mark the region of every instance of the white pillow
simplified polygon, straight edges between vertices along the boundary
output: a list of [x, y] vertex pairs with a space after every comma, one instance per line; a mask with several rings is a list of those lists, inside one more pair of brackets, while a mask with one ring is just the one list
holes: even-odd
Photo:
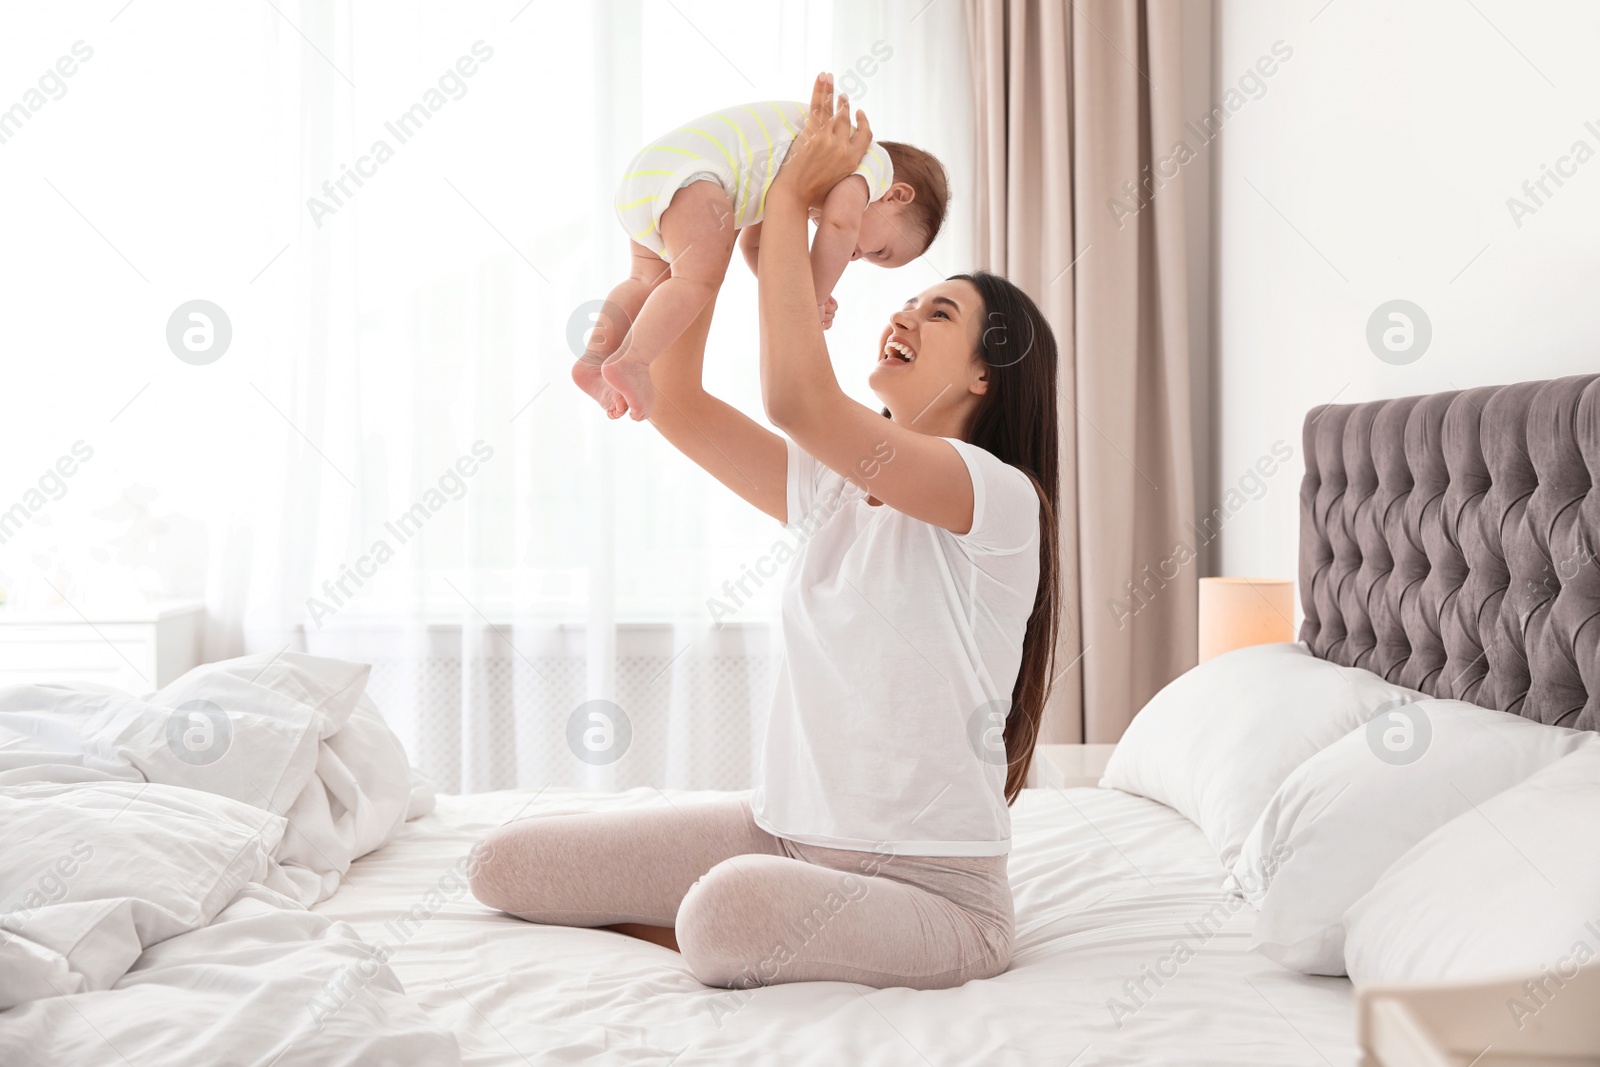
[[[133, 761], [150, 780], [178, 783], [227, 796], [283, 814], [296, 801], [319, 759], [319, 744], [344, 726], [365, 690], [371, 665], [284, 650], [200, 665], [145, 699], [161, 711], [159, 744], [146, 743], [143, 759]], [[186, 712], [203, 742], [187, 762], [178, 739], [189, 735], [172, 725], [173, 710], [199, 708]], [[208, 725], [203, 713], [206, 708], [225, 716]]]
[[1356, 985], [1471, 981], [1534, 975], [1548, 969], [1567, 978], [1577, 965], [1600, 954], [1600, 745], [1587, 745], [1443, 825], [1400, 858], [1345, 914], [1347, 969]]
[[196, 698], [233, 698], [254, 713], [271, 714], [280, 708], [312, 708], [322, 737], [340, 729], [365, 691], [371, 672], [370, 664], [286, 650], [262, 652], [199, 665], [145, 698], [148, 702], [168, 707]]
[[1280, 784], [1304, 760], [1364, 722], [1383, 706], [1422, 698], [1422, 694], [1389, 683], [1365, 669], [1345, 667], [1314, 657], [1302, 643], [1247, 646], [1212, 658], [1174, 679], [1137, 713], [1117, 745], [1099, 784], [1157, 800], [1195, 821], [1219, 854], [1224, 867], [1232, 868], [1248, 832]]
[[1402, 855], [1438, 827], [1583, 746], [1600, 743], [1600, 734], [1556, 727], [1460, 701], [1429, 699], [1387, 710], [1306, 760], [1282, 783], [1246, 839], [1229, 879], [1233, 888], [1261, 910], [1251, 947], [1287, 968], [1309, 974], [1344, 975], [1344, 913]]
[[106, 689], [28, 685], [0, 689], [0, 787], [34, 781], [84, 781], [120, 779], [182, 786], [224, 796], [281, 814], [290, 807], [316, 769], [320, 741], [345, 723], [362, 694], [370, 666], [288, 653], [259, 655], [198, 667], [145, 699]]
[[[365, 690], [371, 665], [283, 650], [199, 666], [149, 698], [152, 704], [180, 709], [194, 700], [224, 710], [227, 719], [218, 723], [217, 735], [232, 730], [232, 742], [217, 745], [221, 758], [198, 769], [221, 768], [229, 773], [222, 782], [208, 780], [203, 787], [262, 806], [287, 818], [289, 827], [276, 854], [284, 877], [294, 884], [290, 895], [307, 907], [332, 895], [352, 860], [386, 843], [401, 825], [412, 805], [414, 784], [404, 749]], [[194, 774], [180, 780], [191, 785]]]

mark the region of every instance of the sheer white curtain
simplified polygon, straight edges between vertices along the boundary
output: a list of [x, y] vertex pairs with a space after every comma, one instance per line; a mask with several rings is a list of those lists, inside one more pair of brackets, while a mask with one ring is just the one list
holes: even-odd
[[[449, 791], [521, 787], [746, 787], [776, 668], [773, 625], [782, 573], [768, 574], [783, 531], [676, 454], [646, 425], [610, 422], [566, 377], [588, 310], [626, 270], [626, 246], [610, 203], [620, 168], [645, 139], [694, 115], [748, 99], [803, 96], [816, 69], [852, 70], [880, 136], [916, 142], [945, 157], [961, 190], [971, 148], [964, 31], [958, 4], [612, 0], [446, 4], [284, 1], [187, 17], [150, 5], [100, 12], [104, 81], [77, 94], [79, 136], [144, 112], [144, 143], [116, 166], [96, 168], [59, 123], [38, 170], [77, 168], [95, 221], [159, 282], [140, 283], [89, 231], [72, 235], [98, 286], [128, 307], [76, 355], [110, 380], [82, 380], [101, 422], [130, 394], [138, 397], [105, 431], [106, 477], [81, 485], [82, 514], [58, 510], [71, 531], [132, 489], [152, 493], [141, 589], [206, 598], [209, 658], [288, 647], [373, 662], [372, 691], [419, 765]], [[971, 207], [957, 200], [948, 232], [926, 261], [892, 272], [857, 265], [840, 287], [841, 314], [829, 336], [842, 382], [860, 396], [877, 331], [888, 311], [944, 272], [965, 267]], [[710, 387], [759, 419], [754, 278], [736, 260], [719, 301], [706, 362]], [[172, 308], [192, 296], [215, 300], [231, 317], [233, 344], [214, 364], [187, 366], [166, 350], [159, 332]], [[57, 586], [86, 602], [107, 579], [81, 565]], [[228, 44], [225, 53], [180, 65], [198, 33]], [[0, 556], [0, 580], [33, 564]], [[61, 210], [41, 245], [76, 221]]]

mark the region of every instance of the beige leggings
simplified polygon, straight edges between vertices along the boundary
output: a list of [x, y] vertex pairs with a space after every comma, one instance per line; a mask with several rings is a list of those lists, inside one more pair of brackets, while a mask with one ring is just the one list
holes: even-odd
[[1003, 973], [1009, 963], [1013, 933], [1012, 898], [1004, 855], [976, 857], [906, 856], [812, 846], [772, 835], [755, 825], [747, 798], [731, 797], [612, 812], [562, 812], [512, 821], [489, 836], [470, 885], [478, 901], [532, 922], [584, 927], [629, 923], [674, 928], [681, 953], [696, 978], [706, 985], [737, 988], [806, 980], [840, 980], [880, 987], [944, 988]]

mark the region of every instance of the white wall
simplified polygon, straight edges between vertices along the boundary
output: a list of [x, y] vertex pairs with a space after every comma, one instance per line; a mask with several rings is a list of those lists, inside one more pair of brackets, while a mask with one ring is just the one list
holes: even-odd
[[[1179, 174], [1185, 211], [1186, 265], [1189, 274], [1188, 325], [1192, 434], [1196, 444], [1193, 467], [1195, 501], [1203, 503], [1202, 512], [1212, 507], [1216, 466], [1213, 399], [1215, 386], [1214, 349], [1214, 246], [1212, 236], [1212, 158], [1202, 155], [1199, 163], [1187, 166]], [[1213, 0], [1185, 0], [1182, 7], [1182, 108], [1184, 116], [1201, 116], [1212, 107], [1213, 30], [1215, 18]], [[1198, 546], [1198, 574], [1214, 574], [1216, 542]]]
[[[1600, 38], [1600, 5], [1579, 0], [1309, 0], [1291, 4], [1216, 0], [1213, 86], [1216, 102], [1279, 40], [1293, 52], [1228, 118], [1213, 148], [1214, 325], [1212, 494], [1216, 503], [1279, 438], [1294, 447], [1294, 457], [1227, 520], [1212, 573], [1293, 577], [1296, 567], [1301, 424], [1307, 408], [1329, 401], [1352, 402], [1600, 370], [1600, 71], [1592, 53]], [[1414, 363], [1391, 366], [1366, 345], [1367, 319], [1379, 305], [1397, 297], [1415, 302], [1432, 321], [1432, 344]], [[1537, 207], [1521, 186], [1559, 164], [1573, 173]], [[1506, 204], [1514, 195], [1536, 209], [1517, 223]], [[1582, 140], [1594, 157], [1562, 163]]]

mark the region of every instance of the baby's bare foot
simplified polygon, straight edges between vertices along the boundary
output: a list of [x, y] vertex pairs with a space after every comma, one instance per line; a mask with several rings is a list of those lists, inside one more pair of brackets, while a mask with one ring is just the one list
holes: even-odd
[[574, 382], [586, 393], [595, 399], [611, 418], [619, 418], [627, 409], [627, 403], [620, 394], [607, 383], [602, 376], [602, 365], [598, 363], [590, 363], [581, 358], [574, 363], [571, 372]]
[[601, 370], [603, 378], [621, 397], [629, 414], [636, 421], [647, 418], [656, 398], [648, 364], [622, 356], [613, 358], [604, 364]]

